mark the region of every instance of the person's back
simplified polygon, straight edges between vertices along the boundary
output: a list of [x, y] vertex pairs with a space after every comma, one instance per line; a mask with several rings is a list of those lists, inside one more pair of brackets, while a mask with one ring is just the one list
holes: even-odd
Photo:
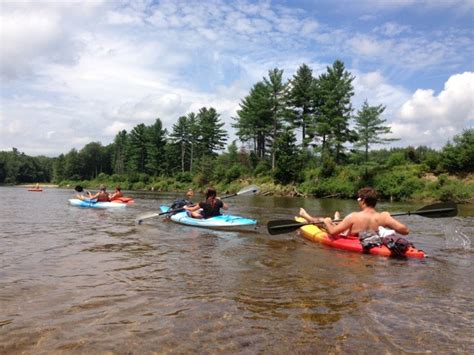
[[214, 199], [210, 201], [199, 202], [199, 207], [203, 209], [201, 215], [205, 218], [209, 218], [221, 215], [220, 210], [223, 206], [223, 202], [218, 199]]
[[394, 229], [395, 230], [399, 230], [399, 233], [403, 234], [403, 227], [395, 224], [390, 221], [387, 217], [387, 213], [385, 212], [380, 213], [372, 209], [367, 209], [362, 211], [353, 213], [346, 217], [347, 221], [350, 225], [349, 234], [357, 235], [359, 233], [363, 231], [368, 231], [377, 232], [380, 226]]
[[337, 225], [333, 225], [330, 218], [325, 218], [324, 223], [328, 231], [332, 235], [336, 235], [345, 232], [349, 235], [357, 235], [362, 232], [370, 232], [377, 233], [380, 227], [384, 227], [392, 229], [401, 234], [406, 235], [410, 232], [406, 226], [395, 219], [387, 212], [380, 213], [375, 210], [375, 206], [377, 202], [377, 195], [374, 189], [368, 188], [364, 188], [358, 191], [358, 201], [361, 211], [352, 213], [345, 218], [342, 222]]
[[108, 193], [104, 190], [101, 190], [96, 194], [98, 203], [99, 202], [107, 202], [109, 201], [109, 197]]
[[105, 185], [101, 184], [100, 186], [100, 190], [94, 195], [92, 195], [88, 198], [92, 199], [96, 199], [98, 203], [99, 202], [108, 202], [110, 201], [108, 193], [107, 194]]
[[220, 199], [217, 198], [217, 191], [213, 188], [209, 188], [206, 193], [206, 197], [205, 201], [199, 203], [199, 204], [192, 206], [186, 206], [184, 207], [190, 214], [193, 218], [205, 218], [205, 219], [216, 216], [220, 215], [220, 208], [226, 209], [228, 208], [227, 204], [223, 203]]

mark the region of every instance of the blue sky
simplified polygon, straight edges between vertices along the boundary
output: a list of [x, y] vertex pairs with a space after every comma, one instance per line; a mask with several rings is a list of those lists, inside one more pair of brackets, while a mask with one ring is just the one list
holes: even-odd
[[356, 113], [366, 98], [371, 106], [381, 104], [387, 106], [384, 116], [400, 146], [427, 145], [438, 149], [464, 129], [474, 127], [474, 0], [417, 0], [227, 1], [0, 1], [0, 105], [0, 151], [15, 147], [26, 154], [55, 156], [94, 141], [109, 144], [120, 129], [129, 130], [139, 123], [151, 124], [158, 116], [169, 130], [179, 117], [205, 106], [216, 108], [234, 139], [231, 123], [241, 100], [249, 93], [250, 88], [273, 68], [283, 69], [286, 78], [290, 78], [302, 63], [308, 64], [316, 77], [337, 59], [343, 60], [348, 70], [355, 76], [353, 105]]

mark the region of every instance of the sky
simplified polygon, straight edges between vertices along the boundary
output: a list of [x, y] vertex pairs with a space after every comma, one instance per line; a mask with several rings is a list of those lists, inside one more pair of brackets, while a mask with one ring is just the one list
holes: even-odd
[[354, 78], [354, 116], [366, 99], [371, 106], [383, 104], [386, 108], [382, 117], [392, 129], [391, 137], [400, 138], [393, 146], [427, 146], [438, 149], [474, 124], [474, 0], [282, 0], [274, 1], [176, 0], [90, 1], [58, 0], [12, 1], [0, 0], [0, 152], [14, 148], [29, 155], [56, 156], [92, 142], [111, 143], [120, 130], [130, 130], [139, 123], [151, 124], [159, 117], [169, 132], [179, 117], [206, 107], [215, 107], [230, 134], [229, 141], [237, 138], [231, 125], [241, 102], [253, 85], [267, 76], [271, 68], [283, 69], [285, 80], [291, 78], [304, 62], [311, 68], [316, 78], [337, 60], [342, 60]]

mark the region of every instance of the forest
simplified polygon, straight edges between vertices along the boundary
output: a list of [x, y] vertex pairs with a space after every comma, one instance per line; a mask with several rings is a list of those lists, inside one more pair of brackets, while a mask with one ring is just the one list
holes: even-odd
[[104, 146], [101, 142], [90, 142], [79, 150], [73, 149], [56, 157], [28, 156], [16, 149], [0, 152], [0, 184], [52, 183], [64, 186], [80, 183], [85, 186], [95, 187], [100, 183], [132, 190], [148, 189], [158, 191], [173, 191], [193, 187], [200, 190], [212, 184], [222, 191], [236, 190], [243, 184], [253, 183], [261, 185], [263, 193], [323, 197], [352, 198], [361, 186], [374, 186], [384, 198], [395, 200], [454, 200], [458, 202], [474, 202], [474, 128], [466, 129], [438, 150], [424, 146], [386, 149], [380, 147], [398, 139], [386, 137], [391, 131], [382, 115], [385, 109], [383, 105], [371, 106], [367, 99], [359, 110], [354, 110], [352, 103], [354, 76], [346, 70], [343, 62], [337, 60], [316, 78], [308, 65], [302, 64], [293, 77], [284, 82], [283, 71], [277, 68], [268, 71], [268, 75], [254, 85], [242, 100], [232, 124], [239, 139], [228, 143], [229, 135], [216, 109], [205, 107], [177, 118], [169, 133], [158, 117], [152, 125], [139, 124], [129, 131], [124, 130], [117, 133], [112, 143]]

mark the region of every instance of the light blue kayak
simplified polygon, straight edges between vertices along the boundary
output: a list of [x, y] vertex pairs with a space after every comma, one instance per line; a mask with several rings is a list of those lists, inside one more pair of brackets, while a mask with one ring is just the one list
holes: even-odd
[[114, 202], [98, 202], [95, 200], [87, 200], [73, 199], [69, 199], [69, 203], [74, 206], [80, 207], [91, 208], [123, 208], [127, 206], [127, 204], [126, 203]]
[[[190, 226], [200, 227], [204, 228], [221, 229], [227, 229], [250, 228], [255, 228], [257, 224], [256, 220], [243, 217], [224, 214], [206, 219], [193, 218], [189, 216], [186, 211], [182, 211], [171, 215], [170, 219], [174, 222]], [[169, 212], [169, 207], [163, 205], [159, 207], [162, 212]]]

